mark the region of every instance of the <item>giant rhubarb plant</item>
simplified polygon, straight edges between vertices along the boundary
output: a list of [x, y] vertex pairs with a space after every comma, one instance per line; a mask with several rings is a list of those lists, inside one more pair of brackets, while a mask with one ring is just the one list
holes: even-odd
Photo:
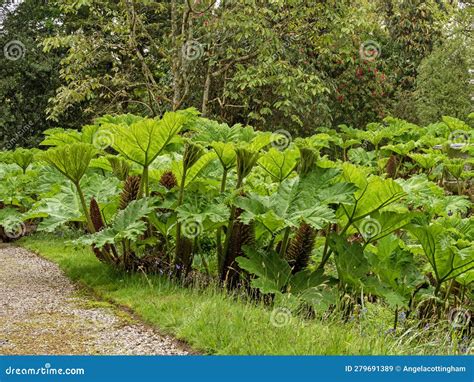
[[52, 148], [43, 153], [41, 158], [56, 169], [73, 183], [77, 191], [86, 221], [89, 232], [93, 233], [95, 230], [91, 220], [88, 205], [86, 202], [84, 194], [80, 184], [81, 180], [89, 166], [90, 162], [96, 153], [95, 149], [92, 145], [84, 143], [75, 143], [71, 144], [67, 144]]
[[140, 195], [149, 195], [149, 167], [155, 161], [157, 157], [163, 153], [167, 146], [176, 140], [181, 129], [188, 120], [187, 114], [176, 112], [168, 112], [161, 119], [137, 118], [132, 118], [128, 115], [117, 117], [104, 117], [97, 122], [101, 124], [101, 128], [112, 133], [113, 139], [110, 145], [127, 159], [141, 166], [142, 170]]

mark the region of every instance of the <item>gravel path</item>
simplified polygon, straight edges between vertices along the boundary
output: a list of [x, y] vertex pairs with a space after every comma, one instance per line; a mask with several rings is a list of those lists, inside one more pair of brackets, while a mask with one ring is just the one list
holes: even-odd
[[24, 249], [13, 247], [4, 247], [0, 246], [0, 354], [134, 354], [158, 355], [189, 354], [184, 346], [171, 338], [160, 335], [125, 312], [104, 302], [98, 301], [82, 292], [65, 277], [56, 265]]

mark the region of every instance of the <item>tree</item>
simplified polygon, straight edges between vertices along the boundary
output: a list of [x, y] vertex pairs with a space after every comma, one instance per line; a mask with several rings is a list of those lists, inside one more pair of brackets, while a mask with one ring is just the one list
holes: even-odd
[[421, 64], [419, 68], [419, 74], [417, 78], [415, 95], [417, 112], [420, 122], [424, 124], [439, 120], [442, 116], [449, 115], [464, 120], [472, 110], [470, 82], [472, 78], [472, 74], [474, 51], [472, 38], [465, 38], [458, 36], [445, 41], [442, 45], [435, 48], [431, 54]]
[[[0, 3], [2, 14], [2, 34], [0, 34], [0, 44], [4, 48], [1, 56], [0, 75], [0, 146], [9, 149], [20, 145], [25, 146], [37, 144], [42, 131], [53, 126], [47, 119], [46, 109], [49, 98], [54, 96], [56, 89], [59, 85], [59, 54], [45, 54], [36, 46], [42, 39], [56, 33], [59, 11], [55, 6], [39, 0], [26, 0], [15, 7], [8, 0]], [[60, 123], [66, 122], [73, 125], [81, 122], [77, 117], [77, 110], [69, 109], [62, 116]]]
[[72, 105], [81, 105], [86, 119], [105, 112], [129, 112], [155, 116], [171, 110], [193, 106], [201, 110], [202, 114], [232, 124], [238, 123], [251, 124], [259, 128], [283, 129], [308, 134], [316, 125], [331, 124], [330, 95], [335, 86], [324, 62], [327, 58], [358, 51], [353, 41], [365, 24], [366, 1], [318, 1], [309, 3], [302, 0], [280, 1], [205, 1], [179, 0], [150, 2], [139, 0], [123, 0], [118, 2], [86, 0], [76, 4], [61, 0], [59, 4], [64, 15], [64, 25], [60, 35], [44, 39], [44, 49], [49, 52], [60, 48], [67, 52], [62, 62], [61, 85], [48, 110], [50, 118], [56, 119]]
[[382, 0], [381, 4], [385, 15], [385, 22], [389, 35], [387, 60], [394, 83], [394, 90], [390, 97], [394, 99], [393, 112], [396, 117], [414, 121], [416, 113], [414, 106], [413, 93], [418, 72], [418, 67], [422, 60], [430, 54], [434, 46], [443, 40], [443, 28], [451, 16], [454, 8], [451, 1], [443, 0]]

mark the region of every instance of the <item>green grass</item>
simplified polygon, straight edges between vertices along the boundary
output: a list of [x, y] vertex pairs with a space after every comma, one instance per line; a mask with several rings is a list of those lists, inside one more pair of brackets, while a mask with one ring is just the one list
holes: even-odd
[[317, 319], [305, 321], [293, 316], [286, 325], [275, 327], [271, 322], [272, 309], [259, 304], [246, 302], [227, 295], [217, 288], [185, 288], [171, 282], [166, 277], [122, 274], [99, 262], [89, 249], [77, 249], [54, 236], [35, 235], [21, 240], [19, 244], [58, 264], [69, 278], [86, 286], [102, 298], [131, 309], [146, 322], [156, 327], [163, 333], [172, 335], [186, 342], [197, 351], [210, 354], [283, 354], [287, 355], [318, 354], [445, 354], [453, 351], [449, 336], [426, 332], [406, 326], [394, 335], [385, 333], [391, 327], [392, 313], [380, 305], [370, 305], [364, 319], [344, 324], [338, 321]]

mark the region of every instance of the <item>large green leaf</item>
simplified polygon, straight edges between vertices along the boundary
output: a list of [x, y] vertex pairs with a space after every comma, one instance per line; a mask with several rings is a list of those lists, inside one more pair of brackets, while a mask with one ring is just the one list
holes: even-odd
[[39, 144], [45, 146], [61, 146], [67, 144], [79, 143], [82, 142], [82, 138], [81, 133], [76, 130], [67, 130], [60, 128], [52, 128], [54, 129], [49, 129], [43, 132], [45, 139]]
[[112, 147], [128, 159], [145, 167], [150, 165], [163, 151], [172, 141], [179, 132], [187, 120], [186, 116], [183, 113], [167, 112], [161, 120], [149, 119], [144, 119], [133, 122], [129, 125], [122, 123], [118, 124], [106, 123], [102, 126], [113, 133], [113, 138]]
[[412, 151], [416, 148], [416, 143], [413, 141], [409, 141], [405, 143], [391, 144], [382, 147], [382, 149], [391, 151], [396, 153], [402, 156], [406, 156]]
[[438, 281], [443, 282], [457, 277], [467, 272], [471, 272], [474, 267], [474, 244], [472, 241], [469, 246], [461, 249], [456, 246], [450, 232], [442, 224], [434, 223], [428, 226], [423, 226], [414, 224], [407, 227], [412, 234], [418, 239]]
[[347, 217], [352, 221], [356, 221], [374, 213], [379, 210], [393, 203], [403, 197], [405, 193], [402, 187], [392, 179], [383, 179], [377, 176], [372, 176], [366, 178], [363, 171], [358, 169], [353, 166], [343, 166], [344, 170], [344, 177], [346, 181], [356, 184], [360, 189], [354, 194], [355, 202], [350, 205], [343, 206], [343, 210]]
[[291, 269], [287, 262], [283, 259], [275, 252], [263, 252], [247, 246], [244, 246], [244, 252], [247, 257], [237, 257], [236, 260], [241, 268], [256, 276], [251, 283], [252, 286], [259, 289], [263, 293], [280, 293], [287, 284], [291, 275]]
[[77, 194], [71, 187], [66, 186], [62, 186], [60, 192], [53, 196], [44, 198], [32, 207], [32, 209], [25, 214], [25, 219], [41, 218], [38, 228], [38, 231], [53, 232], [58, 228], [70, 222], [84, 222], [85, 220]]
[[368, 258], [371, 268], [378, 278], [402, 298], [404, 304], [397, 305], [406, 305], [408, 302], [413, 291], [416, 286], [423, 281], [423, 276], [418, 269], [412, 254], [400, 247], [400, 240], [395, 236], [388, 236], [378, 241], [377, 246], [368, 253]]
[[[66, 181], [66, 183], [59, 186], [59, 190], [52, 195], [46, 196], [33, 205], [31, 209], [24, 215], [26, 219], [42, 218], [39, 224], [38, 229], [42, 231], [53, 232], [59, 227], [70, 222], [76, 222], [85, 220], [78, 196], [70, 182]], [[117, 208], [114, 202], [117, 196], [118, 192], [119, 181], [115, 178], [111, 177], [103, 177], [97, 174], [87, 174], [81, 181], [81, 186], [85, 195], [89, 201], [92, 196], [104, 208], [110, 209], [114, 212]], [[108, 217], [111, 213], [106, 213], [104, 217]], [[46, 178], [45, 182], [50, 180]]]
[[277, 150], [276, 148], [271, 148], [268, 152], [261, 156], [257, 163], [276, 181], [281, 182], [288, 177], [289, 177], [292, 172], [296, 168], [299, 157], [299, 149], [288, 149], [284, 151]]
[[15, 164], [16, 164], [25, 172], [26, 170], [33, 162], [35, 154], [35, 150], [31, 149], [17, 148], [12, 154], [12, 159]]
[[[211, 198], [204, 195], [188, 197], [183, 204], [176, 209], [179, 222], [183, 223], [184, 231], [189, 226], [190, 229], [195, 231], [208, 230], [214, 229], [227, 223], [230, 215], [230, 211], [229, 207], [216, 198]], [[202, 232], [196, 232], [200, 234]]]
[[273, 199], [274, 206], [278, 214], [284, 217], [291, 226], [298, 226], [302, 219], [316, 229], [320, 229], [328, 222], [333, 221], [335, 216], [333, 211], [329, 206], [330, 204], [347, 203], [351, 201], [353, 192], [356, 190], [355, 186], [349, 183], [339, 181], [339, 171], [336, 169], [324, 169], [317, 167], [306, 176], [284, 181]]
[[[193, 182], [217, 156], [214, 152], [208, 152], [203, 155], [188, 169], [187, 169], [185, 181], [185, 186], [187, 186]], [[178, 185], [181, 185], [184, 170], [183, 161], [176, 161], [172, 163], [172, 170], [177, 179]]]
[[97, 125], [112, 124], [119, 125], [130, 126], [135, 123], [142, 121], [144, 119], [143, 117], [131, 114], [123, 114], [121, 115], [105, 115], [96, 119], [95, 122]]
[[22, 222], [25, 220], [21, 213], [15, 208], [8, 207], [6, 208], [0, 209], [0, 225], [4, 230], [6, 232], [20, 236], [22, 228]]
[[379, 211], [366, 218], [357, 221], [354, 224], [360, 234], [364, 237], [365, 241], [375, 241], [385, 237], [391, 233], [404, 227], [409, 224], [415, 215], [414, 213], [398, 213], [390, 211], [385, 211], [381, 212]]
[[369, 263], [364, 253], [362, 245], [355, 243], [352, 244], [347, 242], [344, 238], [336, 235], [332, 235], [329, 242], [332, 249], [335, 253], [336, 268], [340, 279], [343, 284], [346, 284], [358, 290], [363, 287], [364, 283], [363, 281], [366, 277], [370, 269]]
[[54, 167], [65, 176], [77, 185], [85, 173], [92, 159], [96, 153], [95, 149], [92, 145], [84, 143], [75, 143], [73, 144], [68, 144], [49, 149], [41, 155], [41, 159], [42, 159]]
[[388, 129], [383, 129], [377, 128], [379, 129], [371, 130], [365, 130], [367, 131], [360, 130], [358, 131], [357, 138], [363, 140], [369, 141], [371, 143], [376, 146], [378, 146], [384, 138], [388, 138], [392, 136], [392, 132]]
[[91, 235], [85, 236], [77, 240], [78, 243], [86, 245], [93, 245], [100, 248], [107, 244], [111, 244], [124, 239], [135, 241], [147, 230], [147, 223], [142, 219], [154, 210], [154, 198], [143, 198], [131, 202], [125, 209], [118, 212], [111, 225], [111, 226]]
[[240, 218], [247, 223], [253, 220], [259, 222], [269, 229], [275, 229], [274, 233], [286, 226], [295, 227], [304, 221], [316, 229], [320, 229], [330, 222], [335, 221], [335, 211], [328, 205], [351, 202], [353, 192], [357, 189], [354, 185], [346, 182], [340, 182], [338, 169], [324, 169], [317, 167], [306, 176], [287, 179], [282, 182], [277, 193], [269, 196], [262, 196], [251, 194], [249, 196], [237, 198], [235, 204], [246, 212]]
[[306, 293], [309, 289], [317, 287], [324, 283], [328, 278], [324, 274], [324, 270], [321, 269], [314, 271], [307, 269], [300, 271], [291, 277], [288, 287], [288, 292], [297, 295], [301, 294]]
[[237, 156], [236, 153], [235, 148], [233, 143], [219, 142], [215, 142], [211, 145], [216, 153], [222, 166], [226, 170], [228, 170], [236, 165]]

